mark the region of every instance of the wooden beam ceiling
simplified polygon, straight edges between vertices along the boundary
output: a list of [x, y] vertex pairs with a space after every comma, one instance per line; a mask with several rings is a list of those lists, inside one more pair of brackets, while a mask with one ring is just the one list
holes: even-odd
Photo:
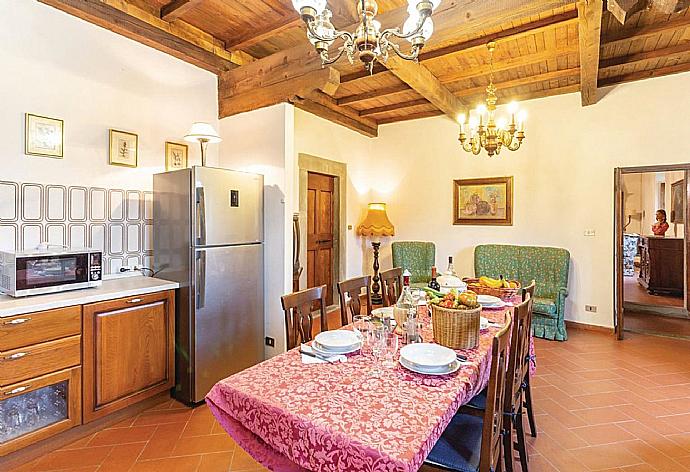
[[303, 96], [305, 97], [297, 96], [290, 100], [295, 106], [301, 109], [344, 126], [368, 137], [378, 137], [378, 125], [376, 121], [364, 116], [352, 108], [339, 106], [335, 100], [329, 96], [319, 91], [314, 91]]
[[582, 106], [588, 106], [597, 103], [597, 87], [599, 67], [599, 58], [601, 42], [601, 30], [603, 7], [603, 0], [580, 0], [577, 4], [579, 19], [578, 33], [579, 39], [580, 61], [580, 78], [581, 96]]
[[161, 19], [168, 21], [172, 21], [178, 19], [188, 11], [194, 8], [200, 4], [204, 0], [174, 0], [169, 3], [161, 8]]
[[648, 4], [648, 0], [607, 0], [606, 5], [607, 9], [619, 22], [623, 24], [633, 15], [647, 8]]
[[234, 54], [226, 50], [223, 43], [210, 35], [183, 22], [169, 23], [147, 11], [121, 0], [39, 0], [40, 2], [54, 7], [72, 15], [166, 53], [214, 73], [219, 73], [247, 63], [250, 58], [242, 54]]
[[690, 62], [685, 62], [655, 69], [645, 70], [628, 73], [606, 78], [599, 81], [599, 86], [601, 87], [610, 86], [623, 83], [641, 80], [690, 71]]
[[226, 42], [226, 48], [233, 50], [244, 50], [256, 44], [266, 40], [289, 29], [301, 27], [304, 23], [299, 17], [292, 16], [281, 20], [258, 31], [252, 30], [230, 41]]
[[667, 21], [645, 25], [635, 28], [626, 28], [614, 33], [608, 35], [602, 39], [602, 44], [606, 46], [616, 45], [622, 43], [628, 42], [632, 39], [645, 39], [650, 37], [684, 28], [690, 27], [690, 14]]

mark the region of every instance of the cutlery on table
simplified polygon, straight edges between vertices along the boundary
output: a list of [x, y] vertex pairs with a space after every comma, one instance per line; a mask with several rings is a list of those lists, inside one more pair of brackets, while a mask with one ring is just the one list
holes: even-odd
[[305, 351], [300, 349], [300, 353], [317, 359], [325, 361], [332, 364], [335, 364], [336, 362], [326, 357], [317, 354], [312, 352]]

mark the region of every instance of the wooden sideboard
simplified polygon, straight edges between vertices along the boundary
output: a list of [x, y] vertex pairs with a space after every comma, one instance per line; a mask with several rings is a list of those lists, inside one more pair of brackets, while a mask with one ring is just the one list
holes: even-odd
[[641, 258], [639, 283], [651, 293], [663, 292], [664, 293], [683, 294], [684, 290], [684, 238], [671, 238], [648, 236], [641, 236], [639, 244]]

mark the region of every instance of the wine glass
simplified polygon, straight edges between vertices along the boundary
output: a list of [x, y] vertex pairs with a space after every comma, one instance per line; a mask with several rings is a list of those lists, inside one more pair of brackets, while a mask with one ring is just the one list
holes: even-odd
[[365, 343], [368, 335], [368, 333], [371, 328], [371, 320], [369, 316], [363, 315], [353, 315], [353, 331], [355, 332], [362, 343], [363, 347]]
[[398, 349], [399, 341], [397, 334], [393, 331], [388, 330], [384, 330], [383, 337], [383, 345], [384, 357], [382, 365], [386, 368], [393, 368], [396, 366], [395, 357], [397, 353]]
[[382, 325], [375, 325], [369, 332], [369, 340], [374, 362], [374, 368], [372, 371], [372, 376], [376, 378], [380, 377], [381, 373], [380, 364], [381, 356], [385, 347], [384, 342], [385, 327]]

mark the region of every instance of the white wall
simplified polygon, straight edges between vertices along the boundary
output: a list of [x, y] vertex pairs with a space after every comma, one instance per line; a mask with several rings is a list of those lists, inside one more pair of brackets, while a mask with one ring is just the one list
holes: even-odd
[[[690, 106], [690, 74], [682, 74], [608, 88], [598, 104], [582, 108], [579, 93], [524, 102], [528, 115], [527, 138], [522, 149], [515, 153], [504, 152], [498, 157], [474, 156], [461, 152], [457, 138], [458, 126], [445, 116], [381, 126], [378, 139], [372, 140], [299, 111], [295, 119], [295, 150], [347, 163], [351, 189], [347, 213], [348, 224], [358, 225], [366, 201], [380, 200], [388, 203], [388, 214], [396, 229], [395, 240], [418, 239], [435, 241], [437, 250], [437, 264], [444, 266], [446, 256], [454, 254], [457, 268], [463, 274], [473, 273], [473, 248], [480, 243], [500, 243], [565, 247], [571, 252], [570, 294], [567, 305], [567, 319], [612, 327], [613, 299], [613, 171], [615, 167], [681, 163], [690, 160], [690, 148], [679, 150], [678, 140], [656, 139], [660, 136], [683, 136], [690, 125], [686, 111]], [[509, 227], [452, 226], [452, 179], [514, 175], [514, 225]], [[355, 275], [369, 270], [361, 240], [349, 232], [347, 251], [348, 275]], [[382, 259], [384, 268], [390, 267], [389, 246], [385, 246]], [[584, 304], [598, 305], [598, 313], [584, 312]], [[583, 236], [586, 229], [596, 230], [596, 237]]]
[[265, 302], [265, 333], [276, 340], [275, 348], [266, 347], [266, 355], [270, 356], [285, 351], [284, 319], [279, 296], [291, 292], [292, 276], [292, 207], [285, 195], [292, 195], [294, 174], [292, 106], [282, 104], [271, 107], [253, 111], [220, 120], [219, 131], [223, 140], [220, 145], [219, 162], [220, 167], [256, 173], [264, 175], [264, 280]]
[[[164, 170], [164, 144], [166, 140], [180, 141], [193, 121], [207, 121], [217, 124], [216, 76], [208, 72], [121, 36], [34, 1], [0, 1], [0, 88], [3, 92], [0, 127], [3, 131], [0, 150], [3, 159], [0, 180], [6, 180], [150, 190], [152, 183], [151, 174]], [[65, 135], [64, 156], [62, 160], [24, 155], [24, 116], [26, 112], [63, 119]], [[108, 165], [108, 131], [109, 127], [139, 134], [139, 168], [133, 169]], [[190, 146], [190, 161], [197, 162], [199, 153], [196, 147]], [[217, 161], [217, 149], [210, 147], [209, 162]]]

